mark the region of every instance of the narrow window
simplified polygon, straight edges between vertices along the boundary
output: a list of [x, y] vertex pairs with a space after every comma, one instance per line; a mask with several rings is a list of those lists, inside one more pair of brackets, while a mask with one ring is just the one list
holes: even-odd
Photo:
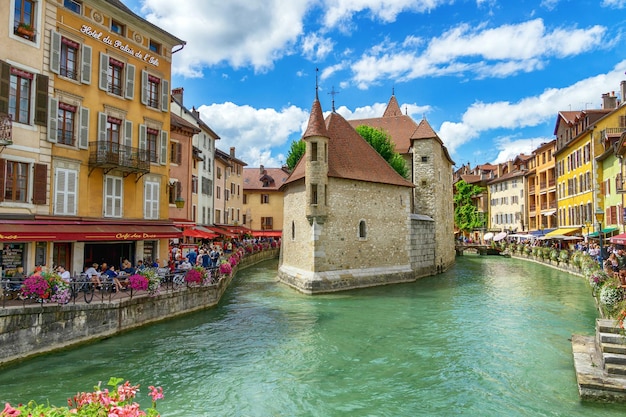
[[311, 161], [317, 161], [318, 159], [317, 155], [318, 153], [318, 149], [317, 142], [311, 142]]
[[74, 134], [75, 130], [76, 107], [65, 103], [60, 102], [58, 108], [58, 120], [57, 139], [57, 143], [71, 146], [75, 146], [75, 138]]
[[157, 143], [158, 137], [160, 132], [158, 130], [150, 128], [146, 128], [146, 144], [147, 148], [146, 150], [148, 153], [150, 162], [158, 163]]
[[317, 184], [311, 184], [310, 204], [313, 205], [317, 205], [318, 201], [318, 188]]
[[261, 204], [269, 204], [269, 194], [261, 194]]
[[5, 201], [23, 202], [27, 202], [28, 182], [29, 181], [28, 174], [28, 164], [14, 161], [6, 161], [5, 171], [4, 175], [5, 179], [4, 184], [4, 197]]
[[60, 63], [60, 68], [59, 75], [75, 80], [79, 79], [78, 78], [78, 67], [77, 62], [79, 45], [78, 43], [64, 37], [62, 37], [61, 40]]
[[359, 232], [359, 238], [364, 239], [367, 237], [366, 234], [367, 230], [366, 229], [366, 224], [365, 220], [361, 220], [359, 223], [359, 229], [358, 234]]
[[147, 105], [154, 108], [159, 108], [159, 86], [161, 80], [157, 77], [148, 74], [147, 95], [148, 95], [147, 100], [148, 100]]
[[109, 57], [109, 66], [107, 75], [108, 79], [108, 91], [113, 94], [120, 96], [122, 96], [122, 76], [124, 65], [124, 63]]
[[111, 31], [119, 35], [124, 36], [125, 29], [124, 25], [118, 22], [119, 21], [112, 20], [111, 23]]
[[295, 228], [295, 221], [292, 221], [291, 230], [291, 236], [292, 240], [295, 240], [296, 229]]
[[14, 121], [25, 124], [30, 124], [31, 91], [33, 78], [33, 74], [27, 72], [13, 67], [11, 67], [10, 74], [9, 100], [8, 111]]

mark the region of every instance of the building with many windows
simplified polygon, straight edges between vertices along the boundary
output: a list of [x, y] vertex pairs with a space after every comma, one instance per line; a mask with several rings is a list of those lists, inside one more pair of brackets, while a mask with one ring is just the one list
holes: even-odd
[[214, 224], [220, 226], [224, 226], [227, 232], [235, 235], [242, 230], [243, 217], [244, 213], [243, 198], [243, 169], [248, 164], [235, 157], [235, 147], [230, 147], [230, 153], [226, 153], [218, 149], [215, 152], [215, 181], [214, 204], [215, 209]]
[[266, 168], [262, 165], [258, 168], [244, 168], [243, 189], [243, 200], [244, 214], [242, 220], [243, 225], [252, 230], [252, 235], [259, 237], [279, 237], [282, 235], [283, 215], [283, 193], [280, 189], [290, 173], [284, 168]]
[[[49, 1], [12, 0], [9, 15], [1, 16], [12, 30], [1, 39], [26, 51], [17, 53], [15, 48], [2, 48], [0, 82], [8, 88], [0, 88], [0, 94], [9, 94], [0, 98], [0, 112], [11, 115], [12, 140], [0, 160], [2, 190], [0, 240], [4, 246], [3, 252], [19, 253], [20, 262], [30, 271], [36, 265], [64, 265], [73, 273], [81, 272], [85, 264], [95, 262], [116, 265], [124, 258], [166, 258], [169, 239], [181, 234], [168, 220], [169, 209], [168, 184], [170, 129], [169, 101], [172, 54], [182, 49], [185, 42], [136, 15], [118, 0]], [[28, 26], [34, 31], [24, 34], [18, 28]], [[20, 185], [22, 192], [14, 192], [14, 185]]]

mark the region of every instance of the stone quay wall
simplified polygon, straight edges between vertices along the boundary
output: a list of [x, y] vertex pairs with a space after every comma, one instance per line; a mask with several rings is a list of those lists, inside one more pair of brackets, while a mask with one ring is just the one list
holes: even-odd
[[114, 299], [107, 303], [81, 303], [61, 305], [55, 304], [36, 304], [0, 309], [0, 366], [23, 360], [36, 355], [94, 341], [149, 324], [216, 306], [238, 270], [244, 269], [267, 259], [278, 258], [280, 248], [263, 251], [245, 256], [229, 276], [222, 278], [217, 284], [205, 287], [190, 287], [182, 286], [180, 290], [162, 293], [155, 296], [142, 295], [131, 298]]

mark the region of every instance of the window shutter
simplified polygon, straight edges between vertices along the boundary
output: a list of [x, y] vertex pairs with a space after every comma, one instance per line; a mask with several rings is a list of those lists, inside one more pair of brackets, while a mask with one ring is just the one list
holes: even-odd
[[35, 113], [35, 124], [41, 126], [47, 126], [48, 122], [48, 76], [37, 74], [36, 79]]
[[[8, 105], [10, 86], [9, 88], [10, 78], [10, 65], [4, 61], [0, 61], [0, 113], [8, 114]], [[2, 197], [4, 194], [2, 192]]]
[[92, 57], [92, 48], [86, 45], [82, 45], [82, 51], [81, 49], [82, 54], [81, 61], [81, 82], [85, 84], [91, 84], [91, 79]]
[[45, 205], [47, 201], [47, 186], [48, 182], [47, 177], [47, 164], [34, 164], [33, 187], [33, 204], [40, 205]]
[[56, 74], [60, 74], [60, 62], [61, 40], [61, 35], [57, 32], [53, 30], [50, 31], [51, 35], [50, 58], [50, 71]]
[[175, 197], [178, 198], [182, 196], [182, 183], [179, 181], [178, 180], [175, 184]]
[[145, 202], [144, 211], [146, 219], [159, 219], [159, 183], [150, 181], [145, 183]]
[[77, 215], [77, 171], [71, 170], [70, 172], [68, 169], [67, 173], [66, 204], [66, 214], [71, 215]]
[[54, 204], [54, 214], [65, 214], [65, 193], [67, 180], [66, 178], [67, 170], [57, 168], [55, 171], [55, 180], [54, 197], [55, 195]]
[[99, 83], [99, 87], [101, 90], [108, 91], [108, 77], [109, 59], [108, 55], [101, 52], [100, 55], [100, 66], [99, 70], [100, 72]]
[[160, 164], [162, 165], [166, 165], [167, 161], [167, 156], [168, 138], [168, 134], [167, 132], [162, 130], [161, 133], [160, 154]]
[[164, 79], [162, 80], [161, 81], [161, 110], [165, 112], [167, 112], [169, 108], [170, 97], [169, 82], [169, 81]]
[[79, 110], [79, 124], [78, 128], [79, 130], [78, 134], [79, 138], [79, 149], [88, 149], [89, 145], [89, 109], [85, 107], [81, 107]]
[[176, 146], [176, 163], [180, 165], [181, 163], [182, 165], [182, 145], [181, 143], [177, 143]]
[[98, 116], [98, 141], [101, 142], [106, 142], [107, 136], [107, 114], [99, 111]]
[[145, 124], [140, 124], [139, 127], [139, 149], [142, 150], [146, 150], [147, 148], [147, 128]]
[[135, 72], [135, 66], [130, 64], [126, 65], [126, 81], [125, 98], [130, 99], [134, 99]]
[[49, 101], [50, 117], [49, 117], [47, 129], [47, 140], [50, 142], [55, 143], [57, 142], [58, 128], [58, 99], [51, 97], [50, 96]]
[[[125, 119], [124, 124], [124, 145], [129, 148], [132, 147], [132, 130], [133, 122]], [[126, 149], [127, 153], [131, 149]]]
[[141, 95], [140, 100], [143, 105], [147, 105], [148, 103], [148, 75], [147, 71], [143, 70], [142, 69], [141, 76]]

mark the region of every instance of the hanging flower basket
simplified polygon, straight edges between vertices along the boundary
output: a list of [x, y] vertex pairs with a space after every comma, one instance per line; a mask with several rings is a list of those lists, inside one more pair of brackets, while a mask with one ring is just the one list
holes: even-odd
[[185, 200], [181, 198], [177, 198], [175, 201], [175, 204], [178, 209], [184, 208], [185, 202]]

